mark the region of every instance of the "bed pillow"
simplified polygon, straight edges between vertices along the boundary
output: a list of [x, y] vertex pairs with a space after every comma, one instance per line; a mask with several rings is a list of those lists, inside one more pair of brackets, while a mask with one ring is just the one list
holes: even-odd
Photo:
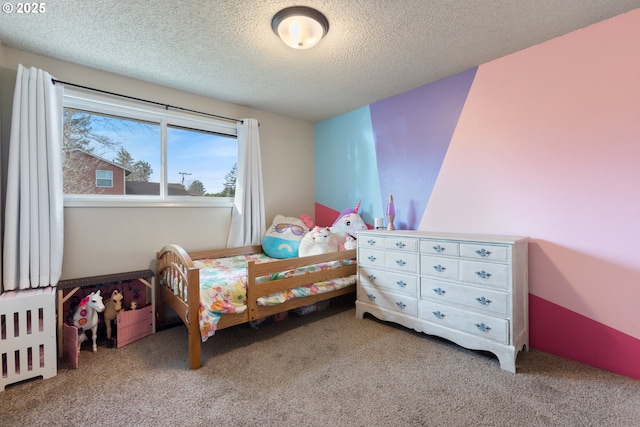
[[273, 258], [277, 258], [281, 259], [298, 257], [300, 242], [313, 224], [309, 216], [304, 215], [300, 217], [287, 217], [279, 214], [275, 216], [272, 224], [266, 231], [262, 241], [262, 247], [265, 254]]

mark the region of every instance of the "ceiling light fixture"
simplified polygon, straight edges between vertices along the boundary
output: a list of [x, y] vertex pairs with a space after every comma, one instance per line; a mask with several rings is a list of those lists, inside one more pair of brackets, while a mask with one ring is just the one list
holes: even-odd
[[283, 41], [287, 45], [296, 49], [307, 49], [312, 47], [318, 43], [327, 33], [329, 29], [329, 23], [326, 17], [320, 12], [314, 9], [303, 6], [292, 6], [284, 9], [275, 14], [272, 20], [272, 29]]

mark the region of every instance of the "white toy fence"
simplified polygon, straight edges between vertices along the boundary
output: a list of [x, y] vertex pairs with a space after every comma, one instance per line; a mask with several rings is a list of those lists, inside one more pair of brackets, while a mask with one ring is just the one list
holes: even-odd
[[41, 376], [44, 380], [57, 375], [55, 294], [52, 287], [38, 289], [6, 292], [0, 295], [0, 348], [2, 375], [0, 379], [0, 391], [4, 391], [6, 385]]

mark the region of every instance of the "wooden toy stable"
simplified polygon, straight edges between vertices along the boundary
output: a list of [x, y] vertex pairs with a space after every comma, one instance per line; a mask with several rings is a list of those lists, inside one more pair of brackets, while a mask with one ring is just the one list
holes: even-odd
[[[64, 340], [66, 326], [64, 322], [64, 303], [76, 293], [80, 288], [85, 287], [137, 280], [145, 286], [150, 294], [151, 304], [136, 310], [120, 312], [116, 320], [119, 336], [117, 344], [118, 348], [129, 343], [155, 332], [155, 305], [156, 297], [153, 282], [155, 274], [152, 270], [139, 270], [127, 272], [82, 278], [63, 280], [58, 283], [57, 290], [58, 296], [57, 301], [58, 355], [59, 359], [65, 356], [65, 347], [73, 344]], [[69, 290], [65, 296], [65, 290]], [[109, 297], [104, 294], [104, 298]]]

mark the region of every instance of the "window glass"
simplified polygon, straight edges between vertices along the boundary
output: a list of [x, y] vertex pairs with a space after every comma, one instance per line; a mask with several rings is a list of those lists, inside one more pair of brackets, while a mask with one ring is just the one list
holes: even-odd
[[113, 186], [113, 171], [105, 170], [96, 170], [96, 186], [99, 187], [103, 187], [112, 188]]
[[[63, 167], [64, 189], [65, 194], [107, 194], [112, 195], [145, 194], [159, 195], [160, 148], [160, 125], [136, 120], [68, 108], [64, 109]], [[110, 186], [104, 183], [103, 179], [111, 179]], [[99, 177], [98, 170], [104, 175]], [[105, 178], [108, 172], [110, 178]]]
[[[237, 140], [226, 135], [192, 129], [168, 126], [167, 131], [167, 151], [168, 189], [169, 195], [183, 196], [234, 197], [235, 189], [237, 158]], [[212, 162], [213, 157], [216, 161]]]
[[218, 201], [230, 202], [235, 193], [238, 152], [236, 122], [229, 123], [196, 114], [170, 111], [160, 108], [141, 106], [116, 97], [86, 94], [65, 88], [63, 155], [63, 187], [67, 202], [77, 200], [108, 202], [122, 200], [149, 202], [179, 200], [179, 203], [198, 203]]

